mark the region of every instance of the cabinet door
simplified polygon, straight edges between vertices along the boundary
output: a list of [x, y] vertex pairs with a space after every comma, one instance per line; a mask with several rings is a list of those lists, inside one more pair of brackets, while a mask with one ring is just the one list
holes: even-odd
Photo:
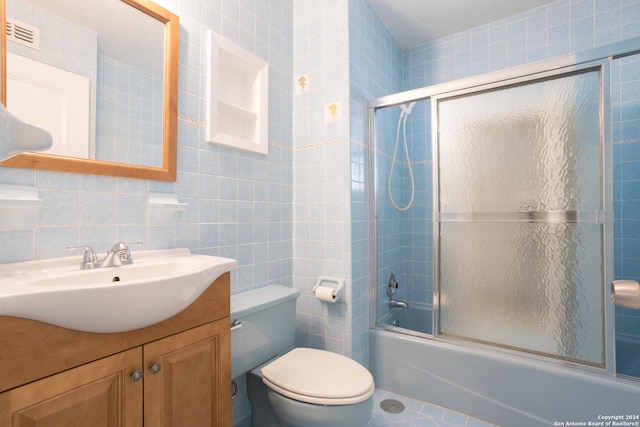
[[133, 371], [139, 368], [143, 350], [139, 347], [49, 377], [0, 394], [0, 426], [15, 427], [142, 427], [142, 381], [135, 382], [129, 377]]
[[143, 351], [145, 374], [144, 418], [146, 427], [181, 427], [185, 426], [204, 427], [214, 426], [225, 427], [231, 426], [230, 356], [230, 323], [228, 317], [218, 321], [145, 345]]

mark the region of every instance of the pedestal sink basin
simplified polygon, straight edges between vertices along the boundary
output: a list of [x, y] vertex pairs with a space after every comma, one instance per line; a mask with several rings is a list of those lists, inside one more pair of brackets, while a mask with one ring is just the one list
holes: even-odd
[[4, 264], [0, 264], [0, 315], [28, 318], [75, 330], [100, 333], [121, 332], [145, 327], [170, 318], [190, 305], [221, 275], [235, 268], [237, 264], [233, 259], [193, 254], [187, 249], [132, 251], [133, 264], [116, 267], [80, 270], [81, 257], [70, 257]]

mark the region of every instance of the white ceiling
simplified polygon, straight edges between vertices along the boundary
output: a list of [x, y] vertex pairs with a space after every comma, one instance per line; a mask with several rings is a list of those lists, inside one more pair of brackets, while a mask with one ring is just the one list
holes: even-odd
[[371, 5], [402, 50], [439, 38], [482, 25], [555, 1], [556, 0], [369, 0]]
[[[368, 0], [402, 50], [433, 40], [507, 17], [554, 1], [556, 0]], [[144, 69], [162, 70], [163, 45], [157, 41], [162, 40], [163, 26], [156, 21], [147, 17], [140, 18], [143, 14], [118, 0], [28, 0], [39, 6], [65, 16], [69, 19], [78, 22], [98, 32], [99, 50], [105, 54]], [[131, 46], [144, 46], [141, 51], [133, 51]], [[154, 25], [152, 30], [147, 24]]]

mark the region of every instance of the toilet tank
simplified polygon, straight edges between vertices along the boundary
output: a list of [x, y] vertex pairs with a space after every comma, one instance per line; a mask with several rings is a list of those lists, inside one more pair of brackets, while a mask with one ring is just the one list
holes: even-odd
[[300, 293], [298, 290], [278, 285], [272, 285], [236, 294], [231, 296], [231, 320], [232, 324], [231, 339], [232, 379], [277, 356], [281, 355], [293, 348], [295, 326], [296, 300]]

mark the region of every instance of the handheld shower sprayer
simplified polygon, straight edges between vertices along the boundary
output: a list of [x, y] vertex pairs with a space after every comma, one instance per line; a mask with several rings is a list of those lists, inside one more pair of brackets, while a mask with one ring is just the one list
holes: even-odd
[[413, 102], [411, 102], [407, 107], [405, 104], [401, 104], [400, 106], [402, 110], [401, 115], [408, 116], [411, 112], [416, 103], [415, 101]]

